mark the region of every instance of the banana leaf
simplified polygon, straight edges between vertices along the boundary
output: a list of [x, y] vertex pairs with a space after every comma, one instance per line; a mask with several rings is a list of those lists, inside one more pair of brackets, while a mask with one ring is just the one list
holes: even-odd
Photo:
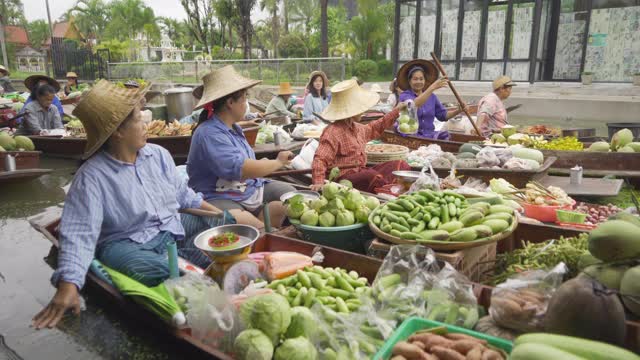
[[184, 325], [186, 321], [184, 314], [173, 298], [169, 293], [167, 289], [163, 283], [154, 287], [148, 287], [141, 283], [109, 267], [102, 265], [109, 275], [112, 281], [122, 294], [129, 297], [134, 301], [140, 304], [153, 312], [167, 322], [177, 326]]

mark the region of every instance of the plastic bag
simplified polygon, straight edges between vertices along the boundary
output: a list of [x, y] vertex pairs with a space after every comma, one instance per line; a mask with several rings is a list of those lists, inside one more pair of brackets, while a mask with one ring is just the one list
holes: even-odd
[[[417, 180], [413, 183], [409, 189], [408, 193], [415, 192], [421, 190], [431, 190], [440, 191], [440, 180], [438, 176], [430, 165], [426, 165], [422, 170], [420, 175]], [[429, 167], [429, 171], [427, 174], [427, 166]]]
[[300, 152], [291, 162], [291, 166], [295, 169], [299, 170], [304, 169], [310, 169], [317, 149], [319, 145], [318, 141], [314, 139], [308, 139], [305, 143]]
[[479, 167], [484, 168], [491, 168], [497, 166], [499, 167], [501, 163], [500, 160], [496, 154], [496, 149], [489, 147], [485, 147], [476, 154], [476, 158], [479, 164]]
[[513, 157], [504, 163], [503, 168], [506, 169], [529, 170], [532, 170], [532, 166], [524, 160], [522, 159]]
[[424, 166], [430, 163], [436, 159], [441, 158], [444, 153], [439, 145], [435, 144], [432, 144], [427, 146], [421, 146], [416, 150], [410, 152], [407, 157], [407, 161], [410, 165], [415, 166]]
[[504, 166], [507, 162], [513, 158], [513, 154], [512, 149], [508, 148], [499, 148], [494, 150], [494, 152], [496, 156], [499, 160], [500, 162], [500, 166]]
[[489, 313], [496, 324], [506, 328], [524, 332], [532, 332], [542, 330], [548, 303], [555, 290], [561, 285], [564, 274], [568, 271], [564, 263], [560, 263], [550, 271], [538, 270], [528, 271], [517, 275], [498, 285], [492, 292]]
[[428, 305], [426, 315], [427, 319], [443, 322], [449, 324], [471, 329], [473, 328], [479, 319], [477, 300], [473, 292], [473, 285], [467, 277], [459, 273], [449, 264], [445, 262], [445, 265], [437, 275], [434, 285], [430, 291], [426, 294]]

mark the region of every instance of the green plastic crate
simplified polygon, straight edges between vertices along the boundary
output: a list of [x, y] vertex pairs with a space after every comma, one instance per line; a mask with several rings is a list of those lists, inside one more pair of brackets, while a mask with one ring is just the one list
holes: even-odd
[[396, 343], [408, 339], [414, 333], [420, 330], [443, 326], [447, 328], [448, 332], [455, 333], [461, 333], [485, 340], [490, 344], [510, 354], [513, 346], [512, 342], [499, 338], [487, 335], [463, 328], [417, 317], [412, 317], [405, 320], [395, 332], [390, 337], [376, 354], [373, 360], [388, 360], [391, 356], [392, 350]]

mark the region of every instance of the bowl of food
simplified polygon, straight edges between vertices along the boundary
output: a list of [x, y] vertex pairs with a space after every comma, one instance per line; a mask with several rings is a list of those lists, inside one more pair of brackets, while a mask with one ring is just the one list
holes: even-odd
[[211, 258], [240, 254], [247, 247], [252, 245], [260, 236], [260, 232], [254, 227], [246, 225], [235, 224], [220, 226], [206, 230], [199, 234], [194, 241], [195, 246]]
[[411, 186], [420, 176], [421, 172], [417, 171], [395, 171], [392, 173], [397, 179], [399, 184], [403, 186], [405, 190], [408, 190]]
[[280, 201], [283, 202], [283, 203], [297, 195], [301, 195], [302, 196], [304, 201], [315, 200], [320, 198], [320, 194], [317, 192], [309, 190], [297, 190], [295, 191], [287, 192], [280, 197]]

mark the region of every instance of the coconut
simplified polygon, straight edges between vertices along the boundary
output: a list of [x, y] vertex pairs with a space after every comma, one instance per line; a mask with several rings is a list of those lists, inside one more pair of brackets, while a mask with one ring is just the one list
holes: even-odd
[[609, 220], [601, 224], [590, 233], [588, 243], [590, 253], [597, 258], [605, 262], [617, 261], [621, 260], [632, 259], [640, 257], [640, 238], [638, 234], [640, 231], [640, 227], [626, 221], [620, 220]]
[[620, 130], [614, 134], [611, 140], [611, 150], [615, 151], [625, 146], [633, 141], [633, 134], [630, 129], [625, 128], [625, 129]]
[[614, 291], [606, 289], [603, 285], [585, 275], [581, 275], [566, 282], [559, 287], [550, 299], [545, 317], [545, 331], [547, 332], [577, 337], [619, 345], [624, 345], [626, 329], [624, 308]]
[[623, 301], [628, 310], [637, 316], [640, 316], [640, 266], [636, 266], [626, 271], [622, 278], [620, 286], [620, 292], [622, 296]]
[[14, 151], [16, 147], [16, 143], [14, 139], [8, 134], [5, 132], [1, 132], [0, 130], [0, 146], [1, 146], [7, 151]]
[[633, 142], [628, 144], [627, 145], [627, 146], [632, 148], [635, 152], [640, 152], [640, 142]]
[[607, 142], [603, 141], [599, 141], [591, 144], [587, 151], [594, 152], [609, 152], [610, 148], [610, 146]]
[[0, 148], [0, 152], [5, 152], [6, 151], [1, 145]]
[[631, 147], [627, 145], [627, 146], [622, 147], [617, 150], [617, 152], [624, 153], [635, 153], [635, 150]]
[[491, 141], [494, 143], [506, 143], [507, 141], [506, 137], [504, 135], [500, 134], [493, 134], [491, 137]]
[[15, 136], [14, 139], [16, 146], [17, 149], [23, 149], [27, 151], [34, 151], [35, 147], [31, 139], [25, 136]]
[[598, 281], [605, 286], [610, 289], [619, 290], [621, 282], [623, 276], [630, 266], [628, 265], [604, 265], [598, 264], [589, 266], [583, 270], [585, 274]]
[[513, 126], [509, 125], [505, 125], [501, 130], [503, 136], [507, 138], [508, 138], [516, 133], [516, 128]]

